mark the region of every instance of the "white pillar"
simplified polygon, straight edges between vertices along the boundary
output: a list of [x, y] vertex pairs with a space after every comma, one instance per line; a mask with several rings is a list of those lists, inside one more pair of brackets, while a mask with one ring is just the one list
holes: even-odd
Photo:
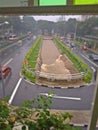
[[96, 129], [96, 125], [98, 117], [98, 68], [97, 70], [97, 75], [96, 82], [96, 86], [94, 94], [94, 100], [93, 98], [92, 108], [91, 113], [92, 111], [91, 115], [91, 118], [89, 123], [88, 128], [87, 130], [95, 130]]

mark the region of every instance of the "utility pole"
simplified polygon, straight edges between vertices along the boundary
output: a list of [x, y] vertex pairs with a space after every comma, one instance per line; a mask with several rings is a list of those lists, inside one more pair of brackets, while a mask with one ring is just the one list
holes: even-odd
[[96, 129], [96, 125], [98, 117], [98, 67], [97, 69], [97, 73], [96, 82], [96, 86], [94, 94], [94, 100], [93, 98], [92, 108], [91, 113], [92, 111], [91, 115], [91, 118], [89, 123], [88, 128], [87, 130], [95, 130]]
[[77, 32], [77, 20], [75, 26], [74, 38], [74, 43], [75, 43]]

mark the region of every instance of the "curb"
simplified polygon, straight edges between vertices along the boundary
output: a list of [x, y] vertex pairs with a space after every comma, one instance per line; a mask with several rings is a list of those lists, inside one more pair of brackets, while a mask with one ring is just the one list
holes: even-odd
[[78, 124], [70, 123], [71, 126], [75, 126], [76, 128], [76, 126], [83, 127], [88, 127], [88, 125], [86, 124]]
[[[83, 127], [87, 128], [88, 126], [88, 124], [80, 124], [70, 123], [71, 126], [77, 127], [80, 126], [78, 127]], [[96, 128], [98, 128], [98, 125], [96, 125]]]
[[96, 85], [94, 84], [96, 83], [92, 82], [89, 84], [85, 84], [76, 86], [72, 86], [66, 87], [60, 86], [56, 87], [58, 86], [50, 86], [38, 83], [34, 83], [31, 81], [30, 81], [26, 78], [20, 73], [20, 75], [24, 80], [30, 84], [35, 85], [39, 85], [39, 86], [51, 88], [56, 89], [72, 89], [85, 87], [91, 85]]
[[85, 87], [90, 85], [94, 85], [92, 84], [90, 84], [86, 85], [88, 84], [77, 86], [71, 86], [67, 87], [57, 86], [59, 87], [55, 86], [50, 86], [38, 83], [35, 83], [35, 85], [39, 85], [39, 86], [51, 88], [56, 89], [72, 89]]

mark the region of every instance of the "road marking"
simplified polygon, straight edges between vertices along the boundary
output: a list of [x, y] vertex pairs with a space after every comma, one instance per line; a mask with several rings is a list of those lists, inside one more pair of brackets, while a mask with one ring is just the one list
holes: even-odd
[[98, 67], [98, 65], [93, 62], [90, 60], [85, 56], [81, 54], [82, 56], [83, 57], [87, 60], [92, 64], [97, 67]]
[[3, 65], [6, 66], [14, 59], [12, 58]]
[[40, 95], [44, 95], [44, 96], [56, 98], [60, 99], [64, 99], [75, 100], [81, 100], [81, 98], [72, 97], [68, 97], [58, 96], [54, 94], [42, 93], [40, 93]]
[[93, 67], [90, 68], [94, 71], [92, 72], [94, 72], [97, 70]]
[[9, 100], [9, 104], [11, 104], [14, 98], [17, 91], [22, 80], [22, 78], [20, 78], [12, 94]]

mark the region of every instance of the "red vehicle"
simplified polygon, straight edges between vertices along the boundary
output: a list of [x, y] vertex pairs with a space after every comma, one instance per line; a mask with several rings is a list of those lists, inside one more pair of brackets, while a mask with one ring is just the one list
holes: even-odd
[[82, 49], [86, 51], [87, 50], [87, 46], [85, 44], [84, 46], [83, 44]]
[[0, 80], [2, 78], [6, 78], [11, 72], [11, 68], [10, 67], [2, 66], [0, 72]]

